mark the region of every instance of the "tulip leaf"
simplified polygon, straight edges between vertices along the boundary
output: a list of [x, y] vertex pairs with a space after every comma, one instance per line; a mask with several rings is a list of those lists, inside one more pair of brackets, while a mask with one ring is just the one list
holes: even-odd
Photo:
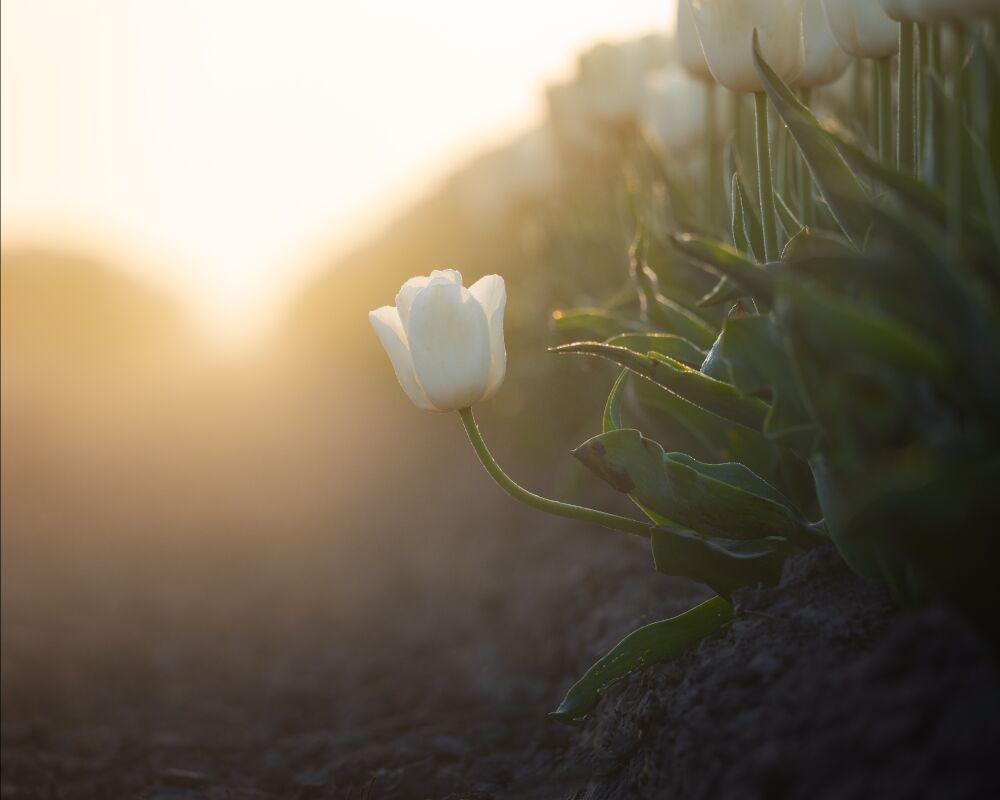
[[775, 192], [775, 205], [778, 217], [786, 234], [787, 239], [791, 240], [801, 232], [805, 227], [795, 216], [780, 193]]
[[621, 415], [621, 405], [623, 393], [630, 371], [623, 368], [614, 383], [607, 399], [602, 419], [602, 431], [606, 432], [622, 428]]
[[736, 301], [744, 295], [745, 291], [739, 286], [726, 277], [722, 277], [711, 290], [698, 300], [697, 306], [705, 308], [725, 303], [730, 303]]
[[799, 100], [762, 57], [756, 30], [753, 35], [753, 55], [755, 67], [764, 89], [776, 112], [787, 127], [809, 169], [815, 183], [835, 220], [855, 247], [861, 248], [871, 223], [867, 208], [867, 198], [863, 187], [849, 167], [830, 134], [825, 131], [810, 111]]
[[562, 332], [586, 332], [605, 339], [624, 332], [641, 330], [640, 326], [635, 323], [598, 308], [577, 308], [579, 309], [559, 310], [552, 312], [552, 324], [555, 329]]
[[607, 340], [606, 344], [626, 348], [643, 354], [652, 351], [662, 353], [689, 366], [698, 367], [704, 360], [706, 353], [687, 340], [673, 334], [657, 333], [632, 333], [616, 335]]
[[848, 357], [866, 357], [876, 363], [912, 374], [931, 377], [946, 381], [951, 375], [952, 365], [945, 351], [936, 343], [899, 321], [889, 317], [879, 310], [861, 305], [810, 282], [789, 280], [782, 282], [776, 313], [783, 330], [794, 330], [794, 335], [807, 342], [811, 349], [828, 352], [832, 350]]
[[643, 507], [650, 509], [674, 526], [692, 529], [703, 535], [724, 539], [759, 539], [778, 536], [805, 546], [817, 543], [817, 534], [794, 507], [781, 493], [742, 464], [704, 464], [682, 453], [666, 453], [662, 446], [633, 429], [621, 429], [596, 435], [573, 451], [573, 455], [593, 472], [619, 491], [629, 495]]
[[744, 293], [769, 304], [773, 297], [773, 288], [771, 278], [765, 268], [747, 259], [729, 245], [700, 236], [691, 234], [677, 234], [673, 236], [674, 245], [691, 259], [708, 271], [729, 279], [740, 287]]
[[579, 342], [553, 348], [553, 352], [586, 354], [606, 358], [654, 382], [688, 401], [727, 419], [755, 430], [760, 430], [769, 410], [767, 404], [758, 399], [744, 396], [730, 385], [710, 377], [674, 359], [659, 353], [651, 352], [644, 355], [624, 348], [598, 342]]
[[590, 668], [578, 682], [571, 687], [557, 710], [550, 715], [556, 720], [568, 724], [580, 724], [596, 707], [606, 689], [639, 669], [664, 662], [693, 648], [704, 638], [725, 628], [734, 618], [733, 606], [722, 597], [716, 596], [693, 608], [674, 617], [648, 624], [632, 632]]
[[801, 548], [780, 537], [771, 537], [749, 540], [724, 539], [704, 536], [690, 530], [661, 525], [652, 530], [651, 545], [656, 570], [670, 576], [684, 576], [705, 584], [720, 595], [728, 599], [736, 589], [761, 584], [771, 587], [779, 582], [785, 560], [788, 556], [801, 552]]
[[727, 318], [720, 338], [719, 353], [728, 370], [728, 380], [743, 394], [759, 396], [764, 392], [768, 395], [771, 405], [763, 430], [766, 436], [782, 442], [806, 458], [810, 457], [816, 438], [817, 426], [806, 405], [787, 350], [772, 316], [749, 316]]
[[[750, 200], [745, 190], [742, 180], [737, 172], [733, 176], [734, 215], [737, 201], [742, 219], [744, 236], [750, 245], [746, 254], [759, 262], [764, 261], [763, 236], [763, 231], [761, 223], [756, 211], [756, 204]], [[734, 217], [734, 229], [737, 224]]]
[[653, 270], [647, 266], [633, 268], [633, 277], [637, 285], [644, 317], [651, 324], [663, 330], [681, 336], [700, 348], [708, 349], [716, 337], [716, 331], [703, 319], [693, 312], [676, 302], [665, 297], [658, 292], [658, 280]]
[[776, 448], [760, 432], [732, 422], [691, 403], [650, 381], [633, 381], [632, 388], [639, 411], [649, 414], [664, 415], [681, 426], [706, 452], [706, 457], [724, 461], [737, 461], [746, 465], [755, 471], [776, 480], [780, 474], [780, 458]]

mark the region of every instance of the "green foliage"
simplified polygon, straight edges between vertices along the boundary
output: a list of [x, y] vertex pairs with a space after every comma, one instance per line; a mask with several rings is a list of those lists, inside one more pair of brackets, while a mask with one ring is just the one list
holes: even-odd
[[571, 688], [558, 708], [551, 716], [559, 721], [570, 724], [580, 724], [597, 705], [605, 689], [639, 669], [677, 656], [694, 647], [705, 637], [723, 629], [733, 620], [733, 610], [731, 604], [721, 597], [717, 596], [675, 617], [646, 625], [631, 633], [589, 669], [583, 677]]
[[[1000, 89], [1000, 59], [992, 37], [980, 36], [967, 67], [943, 84], [934, 77], [927, 91], [930, 104], [920, 177], [880, 160], [860, 121], [819, 121], [764, 61], [754, 40], [754, 62], [772, 108], [787, 129], [795, 168], [812, 180], [784, 182], [775, 207], [787, 241], [780, 258], [764, 264], [761, 222], [737, 142], [730, 153], [730, 208], [718, 219], [661, 223], [652, 204], [639, 214], [629, 271], [639, 299], [639, 319], [647, 331], [561, 345], [557, 353], [598, 356], [620, 367], [604, 409], [601, 432], [573, 451], [586, 468], [631, 499], [655, 523], [650, 540], [657, 571], [693, 578], [713, 589], [718, 604], [742, 587], [777, 584], [786, 557], [831, 539], [848, 564], [860, 574], [884, 584], [901, 605], [943, 600], [953, 603], [983, 632], [998, 639], [1000, 612], [992, 574], [1000, 556], [1000, 537], [993, 533], [993, 493], [1000, 480], [1000, 110], [993, 100]], [[689, 648], [697, 627], [682, 616], [644, 627], [618, 645], [575, 685], [555, 716], [575, 721], [593, 708], [605, 686], [634, 670]], [[650, 265], [653, 229], [669, 247]], [[685, 187], [675, 178], [664, 189], [671, 202]], [[698, 271], [713, 276], [714, 285], [699, 294]], [[813, 190], [822, 202], [811, 208]]]

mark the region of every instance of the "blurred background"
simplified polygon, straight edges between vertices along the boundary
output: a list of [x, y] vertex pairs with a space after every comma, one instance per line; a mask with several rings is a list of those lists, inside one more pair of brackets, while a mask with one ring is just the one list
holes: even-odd
[[[281, 687], [288, 728], [297, 733], [315, 711], [346, 725], [361, 725], [342, 702], [308, 696], [309, 681], [357, 689], [359, 671], [383, 675], [358, 698], [356, 714], [384, 720], [384, 704], [416, 707], [434, 681], [418, 677], [402, 683], [391, 671], [399, 650], [451, 652], [449, 704], [461, 686], [494, 711], [526, 689], [481, 688], [502, 674], [538, 675], [547, 659], [557, 663], [552, 686], [540, 681], [528, 713], [537, 720], [601, 644], [552, 652], [552, 618], [537, 614], [553, 590], [572, 597], [581, 577], [559, 554], [568, 543], [605, 561], [648, 564], [646, 551], [587, 532], [568, 533], [514, 506], [477, 466], [456, 418], [419, 412], [407, 402], [367, 321], [368, 310], [390, 302], [403, 279], [441, 267], [458, 267], [468, 283], [492, 271], [508, 279], [509, 379], [480, 420], [501, 461], [529, 486], [566, 497], [583, 478], [565, 454], [595, 428], [610, 372], [545, 354], [553, 308], [595, 304], [626, 281], [629, 231], [618, 222], [615, 161], [593, 140], [586, 107], [559, 100], [609, 78], [599, 67], [617, 47], [639, 73], [671, 59], [672, 3], [514, 2], [491, 8], [446, 0], [404, 4], [4, 0], [2, 12], [2, 651], [5, 798], [19, 786], [61, 786], [61, 796], [123, 796], [165, 770], [221, 764], [223, 756], [185, 745], [240, 716], [211, 710], [240, 685], [240, 703]], [[594, 587], [585, 600], [596, 605], [611, 587]], [[483, 638], [490, 620], [508, 632]], [[591, 496], [621, 503], [592, 483]], [[583, 240], [558, 233], [590, 230]]]

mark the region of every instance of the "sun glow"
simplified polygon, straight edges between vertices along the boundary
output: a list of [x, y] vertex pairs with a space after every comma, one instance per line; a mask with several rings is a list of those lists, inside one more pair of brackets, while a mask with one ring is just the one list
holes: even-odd
[[281, 4], [188, 0], [167, 3], [124, 0], [11, 0], [2, 5], [2, 209], [4, 244], [46, 237], [73, 246], [81, 240], [136, 244], [135, 269], [185, 296], [217, 339], [243, 343], [260, 332], [311, 267], [324, 266], [486, 143], [504, 139], [541, 115], [541, 83], [569, 70], [576, 51], [591, 40], [668, 27], [672, 14], [663, 0], [626, 4], [521, 1], [492, 6], [437, 0], [418, 4], [299, 2]]

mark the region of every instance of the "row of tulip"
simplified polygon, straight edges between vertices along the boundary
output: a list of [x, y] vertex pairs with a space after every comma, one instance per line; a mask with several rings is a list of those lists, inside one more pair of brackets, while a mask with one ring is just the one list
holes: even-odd
[[[414, 279], [370, 318], [406, 394], [422, 410], [458, 411], [475, 451], [492, 478], [513, 497], [541, 511], [648, 538], [657, 571], [701, 580], [718, 595], [686, 613], [632, 632], [573, 687], [554, 716], [575, 723], [593, 710], [606, 687], [636, 669], [676, 655], [733, 620], [732, 593], [748, 585], [777, 583], [786, 557], [831, 540], [854, 570], [886, 584], [900, 603], [945, 598], [987, 632], [1000, 618], [990, 572], [1000, 540], [988, 534], [993, 488], [1000, 473], [1000, 130], [1000, 42], [986, 18], [1000, 16], [1000, 4], [981, 0], [680, 0], [675, 42], [658, 37], [594, 48], [581, 58], [578, 79], [550, 90], [551, 126], [573, 162], [588, 164], [603, 150], [612, 169], [623, 170], [627, 216], [636, 233], [630, 251], [629, 296], [603, 308], [559, 314], [560, 329], [587, 330], [602, 340], [572, 342], [557, 351], [599, 357], [619, 367], [601, 418], [602, 432], [573, 451], [583, 466], [634, 501], [644, 520], [543, 497], [521, 487], [493, 460], [471, 410], [499, 390], [507, 368], [503, 326], [507, 290], [500, 276], [486, 276], [467, 289], [454, 269]], [[810, 109], [808, 92], [839, 80], [855, 58], [876, 60], [876, 104], [820, 123]], [[754, 96], [756, 170], [748, 170], [738, 97]], [[943, 22], [952, 25], [960, 56], [947, 82], [937, 53]], [[737, 97], [726, 126], [718, 112], [716, 82]], [[644, 432], [623, 423], [626, 413], [642, 421]], [[685, 442], [685, 452], [668, 452], [661, 443]]]

